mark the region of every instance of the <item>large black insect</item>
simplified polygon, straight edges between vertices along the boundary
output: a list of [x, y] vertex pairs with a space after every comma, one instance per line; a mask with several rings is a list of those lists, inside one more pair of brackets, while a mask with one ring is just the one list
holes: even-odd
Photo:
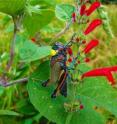
[[52, 98], [56, 98], [56, 97], [58, 94], [59, 93], [65, 97], [67, 97], [67, 82], [68, 72], [66, 64], [67, 58], [67, 48], [70, 47], [70, 43], [69, 45], [70, 41], [66, 46], [61, 44], [62, 43], [55, 43], [52, 48], [53, 49], [57, 51], [57, 54], [54, 56], [52, 56], [50, 64], [51, 68], [51, 70], [50, 79], [49, 79], [42, 84], [45, 87], [51, 83], [53, 82], [53, 83], [57, 82], [57, 86], [55, 90], [54, 91], [51, 96]]

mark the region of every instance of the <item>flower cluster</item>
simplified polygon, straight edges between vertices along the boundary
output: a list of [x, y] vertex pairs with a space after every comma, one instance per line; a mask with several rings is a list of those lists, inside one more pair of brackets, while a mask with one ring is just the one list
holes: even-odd
[[[80, 1], [81, 3], [80, 9], [76, 9], [79, 11], [75, 13], [76, 12], [72, 13], [72, 19], [73, 23], [78, 22], [79, 22], [77, 18], [77, 16], [78, 12], [81, 17], [80, 19], [84, 19], [85, 17], [85, 23], [87, 24], [89, 21], [89, 19], [87, 19], [95, 10], [101, 6], [101, 3], [97, 1], [93, 2], [88, 9], [86, 5], [88, 3], [86, 2], [90, 2], [88, 0], [84, 0], [82, 2], [82, 0]], [[77, 53], [82, 53], [86, 55], [85, 56], [95, 47], [99, 44], [99, 41], [97, 39], [93, 39], [88, 43], [87, 44], [86, 40], [82, 39], [78, 37], [75, 39], [76, 41], [79, 45], [79, 47], [84, 44], [86, 44], [86, 45], [83, 51], [81, 52], [80, 51]], [[83, 35], [86, 36], [94, 30], [103, 23], [101, 19], [95, 19], [91, 21], [83, 32]], [[71, 47], [68, 51], [69, 56], [70, 54], [70, 59], [69, 57], [68, 62], [72, 62], [73, 58], [73, 54], [72, 56], [73, 52], [72, 54], [71, 50], [72, 52]], [[90, 60], [90, 59], [86, 57], [84, 59], [84, 55], [83, 58], [84, 62], [89, 62]], [[80, 60], [78, 60], [78, 65], [80, 62]]]
[[[117, 66], [113, 66], [115, 67], [111, 67], [101, 68], [95, 69], [85, 73], [82, 75], [82, 79], [88, 77], [101, 76], [105, 76], [107, 78], [111, 85], [114, 85], [115, 83], [115, 81], [113, 77], [112, 72], [116, 72], [117, 70]], [[96, 9], [98, 9], [101, 5], [102, 4], [98, 1], [93, 2], [89, 7], [86, 6], [87, 2], [90, 2], [87, 0], [81, 0], [80, 3], [81, 1], [81, 5], [79, 11], [79, 15], [82, 17], [80, 18], [85, 17], [86, 20]], [[99, 41], [97, 39], [93, 39], [88, 43], [86, 43], [86, 40], [82, 40], [82, 42], [80, 38], [76, 38], [77, 43], [82, 44], [86, 44], [85, 48], [82, 51], [83, 55], [84, 54], [83, 58], [85, 55], [84, 62], [89, 62], [90, 60], [90, 59], [86, 57], [89, 52], [99, 44]], [[96, 29], [99, 26], [103, 24], [102, 20], [98, 18], [96, 19], [95, 19], [91, 21], [83, 32], [83, 35], [86, 36]], [[73, 22], [74, 22], [78, 21], [76, 20], [76, 16], [77, 16], [75, 12], [74, 14], [73, 12], [72, 17]], [[70, 49], [69, 52], [68, 52], [71, 57], [72, 55], [72, 53]], [[70, 62], [72, 62], [72, 59], [70, 58], [67, 60]], [[78, 64], [80, 64], [80, 60], [78, 60]], [[88, 21], [87, 22], [88, 24]], [[80, 53], [81, 55], [81, 52]]]

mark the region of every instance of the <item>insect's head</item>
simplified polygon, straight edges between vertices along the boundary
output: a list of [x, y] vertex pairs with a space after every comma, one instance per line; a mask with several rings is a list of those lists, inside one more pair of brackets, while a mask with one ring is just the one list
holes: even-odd
[[71, 47], [72, 43], [72, 41], [69, 42], [65, 45], [61, 44], [63, 43], [57, 42], [52, 46], [52, 49], [56, 51], [56, 54], [54, 55], [58, 55], [62, 54], [66, 55], [68, 48]]
[[64, 49], [64, 45], [58, 42], [57, 42], [53, 45], [52, 49], [60, 51], [58, 50], [60, 50]]

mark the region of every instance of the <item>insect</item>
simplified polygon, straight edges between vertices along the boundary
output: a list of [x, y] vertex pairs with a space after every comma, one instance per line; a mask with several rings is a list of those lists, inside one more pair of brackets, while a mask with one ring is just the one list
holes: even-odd
[[51, 70], [50, 79], [49, 79], [42, 83], [42, 86], [46, 87], [47, 86], [53, 82], [53, 83], [57, 82], [57, 86], [55, 90], [54, 91], [51, 96], [52, 98], [56, 98], [56, 97], [58, 94], [59, 93], [65, 97], [67, 97], [67, 84], [68, 70], [66, 65], [67, 57], [67, 49], [71, 46], [71, 42], [73, 41], [69, 41], [67, 45], [62, 45], [64, 44], [58, 43], [58, 42], [53, 45], [52, 49], [56, 50], [57, 52], [57, 53], [54, 57], [53, 55], [50, 61]]

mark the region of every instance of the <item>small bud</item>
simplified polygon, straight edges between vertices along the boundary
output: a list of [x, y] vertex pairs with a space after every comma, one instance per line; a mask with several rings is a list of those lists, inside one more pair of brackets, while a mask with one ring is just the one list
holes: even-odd
[[84, 60], [86, 63], [90, 61], [90, 59], [89, 58], [85, 58], [85, 60]]
[[72, 58], [69, 58], [68, 61], [69, 62], [71, 63], [72, 62]]
[[74, 11], [72, 14], [72, 19], [73, 23], [76, 22], [76, 13]]
[[84, 107], [81, 103], [80, 108], [81, 111]]
[[70, 56], [73, 54], [72, 49], [70, 48], [68, 48], [67, 51]]
[[76, 40], [76, 42], [79, 42], [80, 40], [81, 39], [77, 37]]
[[76, 17], [76, 13], [74, 11], [72, 14], [72, 18], [75, 18]]
[[88, 19], [87, 18], [86, 23], [89, 23], [91, 21]]
[[31, 37], [31, 41], [35, 43], [36, 41], [37, 40], [33, 37], [32, 39]]
[[78, 59], [77, 63], [80, 64], [80, 61]]
[[85, 44], [86, 42], [86, 40], [84, 40], [83, 39], [82, 44]]

